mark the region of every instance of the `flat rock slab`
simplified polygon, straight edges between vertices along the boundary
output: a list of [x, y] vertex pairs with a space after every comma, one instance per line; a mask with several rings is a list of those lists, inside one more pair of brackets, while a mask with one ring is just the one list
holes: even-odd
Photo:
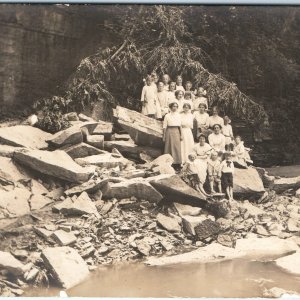
[[0, 158], [0, 182], [4, 184], [12, 184], [18, 181], [27, 180], [29, 179], [29, 176], [20, 168], [16, 165], [14, 163], [11, 158], [1, 157]]
[[42, 173], [58, 178], [71, 182], [76, 182], [78, 183], [87, 181], [93, 173], [91, 169], [83, 168], [73, 161], [71, 157], [64, 152], [65, 151], [57, 150], [52, 152], [48, 151], [36, 150], [26, 150], [22, 151], [15, 152], [14, 159], [20, 163]]
[[21, 275], [24, 273], [24, 265], [11, 254], [12, 253], [0, 251], [0, 269], [2, 269], [6, 270], [16, 276]]
[[288, 272], [295, 274], [300, 275], [300, 251], [297, 251], [296, 253], [286, 256], [280, 258], [276, 260], [275, 261], [276, 265], [282, 268]]
[[283, 177], [284, 178], [275, 179], [273, 184], [271, 188], [277, 192], [283, 192], [289, 189], [296, 189], [300, 188], [300, 176], [298, 176], [296, 177], [287, 178]]
[[244, 252], [246, 256], [252, 257], [253, 256], [257, 257], [261, 257], [268, 256], [266, 257], [285, 255], [298, 250], [299, 248], [296, 242], [292, 240], [282, 239], [275, 237], [265, 237], [263, 238], [253, 237], [243, 239], [239, 239], [236, 241], [236, 245], [235, 249]]
[[121, 156], [110, 153], [107, 153], [103, 154], [90, 156], [83, 158], [79, 158], [75, 159], [75, 162], [82, 166], [85, 166], [92, 165], [104, 168], [113, 168], [119, 166], [124, 166], [128, 164], [128, 160]]
[[16, 125], [18, 126], [6, 127], [0, 128], [0, 143], [17, 147], [24, 147], [34, 149], [45, 149], [49, 146], [45, 141], [52, 138], [52, 134], [43, 131], [37, 128], [31, 126], [21, 125]]
[[266, 214], [266, 212], [262, 209], [252, 204], [248, 201], [243, 201], [245, 202], [238, 202], [236, 203], [240, 211], [247, 211], [251, 217], [256, 217], [260, 216], [264, 214]]
[[75, 235], [71, 232], [67, 232], [63, 230], [60, 229], [53, 232], [51, 236], [60, 246], [66, 246], [75, 243], [77, 239]]
[[300, 165], [294, 165], [290, 166], [279, 166], [270, 168], [266, 168], [267, 173], [272, 176], [289, 177], [287, 178], [295, 177], [299, 176], [300, 172]]
[[140, 153], [144, 153], [148, 155], [152, 158], [156, 158], [162, 154], [162, 150], [160, 149], [147, 146], [139, 146], [135, 144], [132, 140], [128, 141], [121, 140], [118, 140], [114, 141], [104, 141], [104, 149], [108, 151], [112, 151], [113, 147], [114, 148], [121, 152], [125, 157], [129, 157], [135, 159], [140, 159]]
[[159, 213], [156, 218], [158, 223], [165, 229], [170, 232], [181, 232], [181, 227], [177, 220], [174, 218], [169, 217], [164, 215], [160, 213]]
[[[182, 219], [183, 228], [186, 233], [196, 236], [195, 228], [207, 220], [207, 217], [203, 215], [201, 216], [183, 216]], [[207, 234], [205, 238], [210, 236], [210, 234]], [[214, 222], [211, 220], [210, 220], [210, 221]]]
[[80, 185], [75, 186], [69, 189], [64, 192], [67, 196], [71, 196], [75, 194], [80, 194], [84, 192], [90, 193], [94, 193], [101, 189], [105, 187], [105, 186], [109, 181], [111, 179], [108, 178], [104, 179], [90, 180]]
[[29, 199], [30, 199], [31, 194], [27, 189], [23, 188], [15, 188], [14, 190], [10, 191], [6, 191], [0, 190], [0, 219], [7, 218], [17, 217], [20, 216], [30, 213]]
[[100, 216], [95, 205], [91, 200], [86, 192], [83, 192], [79, 197], [74, 200], [70, 198], [68, 198], [61, 203], [57, 204], [58, 205], [53, 206], [53, 211], [63, 213], [61, 214], [67, 215], [80, 216], [86, 214], [91, 214], [97, 217], [98, 218], [100, 218]]
[[63, 150], [68, 154], [68, 155], [74, 159], [79, 158], [100, 154], [104, 152], [88, 144], [84, 143], [80, 143], [78, 144], [69, 146], [69, 145], [62, 148], [60, 149]]
[[248, 167], [250, 168], [246, 169], [241, 169], [235, 168], [234, 181], [233, 193], [236, 195], [244, 197], [251, 196], [258, 198], [265, 192], [264, 186], [260, 176], [256, 169]]
[[49, 139], [46, 141], [52, 146], [57, 147], [61, 147], [65, 145], [72, 144], [70, 145], [77, 144], [83, 142], [83, 136], [80, 127], [75, 125], [76, 126], [71, 126], [71, 127], [64, 130], [60, 131], [55, 134]]
[[162, 134], [163, 133], [162, 128], [162, 122], [148, 117], [142, 114], [135, 111], [130, 110], [120, 106], [118, 106], [113, 111], [115, 119], [117, 117], [118, 122], [123, 129], [128, 133], [137, 145], [144, 146], [148, 146], [161, 149], [163, 145]]
[[198, 207], [194, 207], [189, 205], [186, 205], [178, 203], [174, 203], [174, 205], [176, 209], [180, 216], [197, 216], [201, 213], [202, 209]]
[[158, 175], [160, 176], [155, 176], [148, 179], [151, 185], [170, 201], [185, 204], [190, 204], [197, 205], [201, 207], [205, 207], [207, 203], [206, 198], [204, 195], [190, 187], [177, 175]]
[[34, 229], [35, 233], [46, 240], [50, 239], [53, 233], [53, 232], [44, 228], [34, 227]]
[[176, 264], [181, 263], [201, 263], [218, 262], [226, 260], [229, 260], [241, 257], [244, 254], [232, 248], [223, 246], [217, 243], [213, 243], [209, 245], [187, 253], [172, 256], [155, 258], [150, 258], [144, 263], [151, 266], [159, 266]]
[[42, 195], [35, 194], [33, 195], [32, 195], [29, 201], [31, 210], [37, 210], [41, 209], [50, 204], [54, 202], [49, 198]]
[[107, 140], [111, 139], [113, 128], [113, 124], [108, 122], [100, 121], [99, 120], [98, 124], [95, 129], [94, 129], [92, 134], [95, 135], [104, 135], [105, 139]]
[[69, 247], [57, 247], [53, 248], [48, 248], [44, 249], [42, 253], [42, 257], [48, 270], [49, 270], [62, 288], [68, 289], [78, 284], [87, 278], [89, 274], [89, 270], [87, 265], [77, 251]]
[[86, 139], [86, 143], [90, 145], [99, 149], [104, 149], [104, 135], [88, 135]]
[[164, 197], [151, 185], [146, 181], [142, 179], [138, 178], [128, 180], [117, 183], [108, 183], [102, 190], [103, 194], [103, 198], [108, 199], [115, 198], [120, 199], [129, 198], [133, 196], [139, 199], [144, 199], [148, 201], [157, 203]]
[[24, 148], [22, 147], [16, 147], [8, 145], [0, 145], [0, 156], [3, 157], [12, 158], [14, 154], [14, 153], [16, 150], [20, 150]]

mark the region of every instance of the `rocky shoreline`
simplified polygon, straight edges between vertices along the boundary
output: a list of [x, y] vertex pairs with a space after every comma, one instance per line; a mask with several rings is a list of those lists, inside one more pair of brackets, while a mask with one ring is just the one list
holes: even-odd
[[[144, 261], [150, 265], [191, 261], [203, 262], [234, 258], [255, 251], [265, 255], [286, 255], [275, 262], [281, 267], [296, 274], [300, 274], [300, 266], [291, 263], [299, 256], [300, 236], [300, 177], [287, 178], [271, 176], [262, 168], [237, 169], [234, 190], [237, 201], [229, 201], [215, 197], [207, 198], [184, 183], [171, 166], [172, 158], [168, 155], [160, 155], [160, 139], [159, 126], [141, 116], [119, 108], [115, 115], [119, 122], [114, 124], [101, 121], [97, 122], [86, 116], [70, 113], [67, 117], [73, 126], [54, 135], [27, 125], [17, 125], [0, 128], [0, 296], [21, 296], [27, 286], [44, 285], [55, 285], [68, 289], [81, 282], [100, 265], [119, 263], [125, 261]], [[131, 122], [131, 113], [137, 121]], [[128, 132], [120, 130], [123, 124]]]

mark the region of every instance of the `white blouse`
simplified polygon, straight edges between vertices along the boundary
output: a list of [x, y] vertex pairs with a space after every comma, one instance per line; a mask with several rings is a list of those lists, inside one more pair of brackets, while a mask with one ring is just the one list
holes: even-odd
[[167, 114], [166, 113], [163, 123], [163, 128], [165, 129], [169, 126], [176, 126], [180, 127], [181, 125], [181, 117], [180, 113], [176, 112], [171, 112]]
[[208, 108], [208, 99], [205, 97], [198, 97], [196, 98], [195, 98], [193, 102], [194, 102], [194, 109], [197, 110], [198, 110], [200, 103], [206, 104], [206, 108]]
[[188, 113], [183, 113], [179, 114], [181, 115], [181, 123], [182, 127], [187, 128], [193, 129], [193, 116], [190, 112]]
[[176, 91], [181, 91], [185, 92], [185, 90], [183, 86], [181, 85], [182, 86], [176, 85]]
[[232, 126], [229, 124], [225, 125], [223, 125], [222, 130], [223, 135], [226, 137], [233, 137], [233, 133]]
[[197, 122], [197, 127], [200, 128], [204, 126], [209, 127], [209, 117], [208, 113], [204, 112], [205, 113], [200, 113], [199, 111], [195, 111], [193, 115], [194, 115], [194, 117]]
[[193, 153], [196, 155], [198, 159], [207, 160], [209, 156], [212, 149], [210, 145], [206, 143], [202, 146], [201, 147], [199, 142], [198, 144], [196, 144], [193, 150]]
[[208, 140], [211, 147], [218, 151], [225, 150], [225, 137], [224, 135], [220, 133], [218, 134], [213, 133], [208, 136]]

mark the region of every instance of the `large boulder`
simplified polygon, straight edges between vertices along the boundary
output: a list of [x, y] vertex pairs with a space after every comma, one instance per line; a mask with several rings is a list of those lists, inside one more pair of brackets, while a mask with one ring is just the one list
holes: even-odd
[[89, 214], [93, 215], [98, 218], [100, 217], [100, 216], [95, 205], [91, 200], [86, 192], [83, 192], [81, 195], [74, 200], [70, 198], [68, 198], [62, 202], [53, 206], [53, 211], [63, 213], [61, 214], [75, 216], [80, 216], [85, 214]]
[[74, 159], [79, 158], [95, 155], [97, 155], [102, 153], [104, 152], [88, 144], [84, 143], [78, 143], [80, 144], [73, 145], [69, 145], [62, 148], [60, 149], [63, 150], [68, 154], [68, 155]]
[[79, 158], [75, 159], [75, 162], [82, 166], [87, 166], [92, 165], [104, 168], [113, 168], [119, 166], [123, 167], [128, 164], [128, 160], [121, 156], [121, 155], [110, 153], [105, 153], [103, 154], [102, 154], [90, 156], [83, 158]]
[[87, 278], [89, 274], [88, 266], [76, 250], [69, 247], [57, 247], [53, 248], [47, 248], [43, 250], [42, 254], [42, 258], [44, 261], [47, 268], [51, 273], [56, 280], [59, 285], [63, 288], [68, 289], [78, 284]]
[[133, 196], [139, 199], [144, 199], [153, 202], [159, 202], [163, 197], [155, 188], [146, 181], [142, 179], [138, 178], [128, 180], [117, 183], [108, 183], [102, 191], [103, 193], [103, 198], [109, 199], [114, 198], [120, 199], [129, 198]]
[[298, 275], [300, 275], [300, 251], [297, 251], [296, 253], [286, 256], [279, 258], [275, 261], [276, 265], [282, 268], [288, 272]]
[[30, 199], [31, 194], [27, 189], [23, 188], [15, 188], [14, 190], [8, 191], [0, 190], [0, 219], [7, 218], [11, 218], [21, 216], [30, 213], [29, 199]]
[[18, 162], [31, 168], [35, 170], [51, 176], [65, 180], [71, 182], [76, 182], [78, 183], [87, 181], [93, 173], [90, 168], [83, 168], [74, 162], [70, 156], [63, 151], [57, 150], [52, 152], [48, 151], [36, 150], [25, 150], [21, 151], [15, 152], [14, 159]]
[[153, 160], [150, 164], [150, 166], [154, 172], [158, 172], [160, 174], [171, 174], [171, 175], [175, 174], [175, 171], [172, 165], [174, 161], [172, 156], [169, 154], [164, 154]]
[[152, 177], [148, 179], [151, 185], [163, 195], [167, 199], [173, 202], [176, 202], [184, 204], [190, 204], [202, 207], [206, 207], [207, 203], [206, 198], [203, 194], [195, 190], [189, 186], [177, 175], [160, 175]]
[[162, 127], [162, 122], [148, 117], [142, 114], [135, 111], [130, 110], [120, 106], [117, 106], [113, 112], [115, 117], [120, 125], [125, 131], [129, 133], [129, 134], [136, 144], [142, 146], [148, 146], [161, 149], [163, 147], [162, 132], [163, 134]]
[[6, 270], [12, 274], [18, 276], [18, 275], [22, 275], [24, 272], [24, 265], [11, 254], [12, 253], [0, 251], [0, 269], [2, 269]]
[[52, 138], [52, 134], [43, 131], [37, 128], [31, 126], [23, 125], [16, 125], [18, 126], [6, 127], [0, 128], [0, 143], [3, 144], [19, 147], [24, 147], [34, 149], [46, 149], [48, 145], [45, 141]]
[[247, 169], [241, 169], [235, 168], [234, 179], [234, 184], [233, 191], [235, 196], [242, 197], [242, 198], [247, 197], [260, 198], [265, 191], [263, 183], [256, 169], [250, 167]]

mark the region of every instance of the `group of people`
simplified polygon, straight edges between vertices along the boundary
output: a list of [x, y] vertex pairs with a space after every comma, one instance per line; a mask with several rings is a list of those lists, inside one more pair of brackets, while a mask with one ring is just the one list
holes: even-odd
[[183, 87], [183, 77], [177, 76], [175, 82], [171, 81], [168, 74], [163, 74], [160, 82], [156, 73], [153, 73], [146, 78], [141, 97], [143, 114], [163, 121], [163, 130], [164, 154], [168, 153], [174, 158], [174, 168], [178, 171], [182, 171], [183, 178], [196, 189], [207, 195], [203, 187], [208, 175], [210, 190], [211, 194], [222, 193], [223, 187], [226, 192], [228, 198], [233, 200], [233, 181], [234, 165], [247, 168], [247, 164], [252, 162], [240, 136], [234, 137], [230, 118], [226, 115], [223, 119], [219, 114], [218, 108], [215, 105], [211, 110], [211, 117], [208, 113], [209, 102], [204, 88], [200, 87], [194, 91], [192, 83], [188, 80]]

